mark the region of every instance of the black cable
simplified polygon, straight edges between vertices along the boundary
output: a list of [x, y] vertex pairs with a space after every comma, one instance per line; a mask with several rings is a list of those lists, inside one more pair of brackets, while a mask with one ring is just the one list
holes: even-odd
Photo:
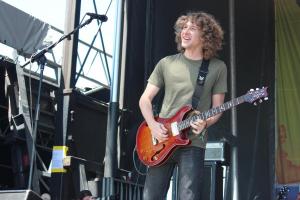
[[133, 150], [133, 162], [135, 169], [138, 173], [140, 175], [146, 175], [147, 173], [148, 172], [145, 173], [141, 172], [140, 169], [142, 166], [140, 163], [139, 168], [138, 170], [135, 160], [135, 157], [136, 145]]
[[146, 172], [146, 173], [141, 172], [140, 169], [142, 166], [141, 162], [138, 169], [137, 166], [136, 162], [135, 159], [136, 144], [133, 150], [133, 162], [135, 169], [138, 173], [138, 176], [137, 177], [134, 186], [135, 184], [134, 189], [134, 193], [135, 195], [138, 188], [138, 183], [140, 175], [145, 176], [147, 174], [148, 168], [148, 166]]

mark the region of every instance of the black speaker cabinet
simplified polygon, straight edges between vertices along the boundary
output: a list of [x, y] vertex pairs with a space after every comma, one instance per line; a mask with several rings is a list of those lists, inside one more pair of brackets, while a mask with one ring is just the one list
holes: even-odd
[[107, 121], [108, 105], [102, 102], [90, 97], [84, 95], [76, 91], [73, 91], [70, 100], [70, 119], [69, 132], [72, 136], [74, 153], [73, 155], [90, 161], [94, 161], [99, 163], [103, 163], [105, 153]]
[[5, 190], [1, 191], [0, 189], [0, 199], [3, 200], [42, 200], [36, 193], [30, 190]]
[[[201, 192], [200, 200], [223, 200], [223, 179], [223, 168], [220, 162], [214, 161], [205, 161], [204, 166], [204, 176], [202, 185], [199, 189]], [[168, 192], [167, 196], [174, 200], [178, 200], [177, 191], [177, 176], [178, 170], [176, 167], [172, 178], [170, 183], [172, 187]]]
[[223, 198], [223, 169], [221, 165], [218, 162], [214, 161], [205, 161], [204, 174], [204, 181], [203, 186], [201, 189], [201, 200], [222, 200]]

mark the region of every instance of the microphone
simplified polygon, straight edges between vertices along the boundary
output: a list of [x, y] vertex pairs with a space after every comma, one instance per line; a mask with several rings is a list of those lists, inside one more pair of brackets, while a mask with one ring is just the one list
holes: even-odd
[[93, 13], [87, 13], [85, 14], [89, 16], [93, 19], [97, 19], [103, 22], [106, 22], [108, 19], [106, 15], [101, 15]]

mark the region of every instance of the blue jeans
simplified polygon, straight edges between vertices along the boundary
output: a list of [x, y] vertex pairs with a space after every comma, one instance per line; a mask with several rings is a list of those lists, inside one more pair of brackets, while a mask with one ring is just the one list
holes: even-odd
[[167, 161], [163, 165], [156, 167], [150, 167], [147, 174], [143, 194], [143, 200], [161, 200], [165, 199], [169, 186], [170, 180], [172, 176], [174, 168], [177, 164], [178, 168], [178, 194], [179, 200], [200, 200], [200, 190], [202, 182], [204, 170], [204, 159], [205, 149], [196, 147], [190, 147], [177, 148]]

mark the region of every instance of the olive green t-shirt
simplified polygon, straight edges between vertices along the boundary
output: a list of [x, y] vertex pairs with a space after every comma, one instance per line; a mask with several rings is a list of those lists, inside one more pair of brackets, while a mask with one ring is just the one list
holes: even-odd
[[[192, 103], [192, 98], [195, 88], [197, 78], [202, 61], [203, 60], [192, 60], [185, 57], [182, 53], [179, 53], [174, 55], [168, 56], [160, 60], [157, 64], [148, 81], [150, 83], [160, 88], [164, 88], [165, 93], [164, 96], [161, 109], [159, 116], [162, 118], [169, 118], [175, 115], [178, 110], [183, 106]], [[227, 69], [224, 62], [216, 58], [212, 58], [209, 63], [208, 72], [202, 91], [202, 94], [200, 98], [200, 103], [198, 107], [202, 112], [211, 108], [212, 94], [218, 94], [227, 92]], [[202, 134], [196, 135], [190, 133], [190, 137], [193, 146], [197, 146], [205, 148], [207, 137], [206, 131], [203, 131]]]

